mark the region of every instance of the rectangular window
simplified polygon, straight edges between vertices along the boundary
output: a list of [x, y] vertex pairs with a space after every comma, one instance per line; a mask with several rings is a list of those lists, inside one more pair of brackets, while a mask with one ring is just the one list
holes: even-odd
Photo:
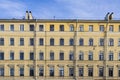
[[64, 31], [64, 25], [60, 25], [60, 31]]
[[119, 33], [120, 31], [120, 25], [118, 26], [119, 28]]
[[54, 46], [54, 39], [52, 37], [50, 40], [50, 46]]
[[120, 37], [118, 41], [118, 46], [120, 46]]
[[84, 25], [80, 25], [80, 32], [83, 32], [84, 30]]
[[20, 31], [24, 31], [24, 25], [22, 23], [20, 26]]
[[120, 62], [120, 51], [118, 55], [118, 59]]
[[30, 60], [34, 60], [34, 53], [32, 52], [30, 52]]
[[74, 39], [70, 39], [69, 41], [69, 45], [72, 46], [74, 45]]
[[14, 52], [10, 52], [10, 60], [14, 60]]
[[12, 23], [10, 26], [10, 31], [14, 31], [14, 25]]
[[10, 76], [14, 76], [14, 68], [10, 68]]
[[10, 45], [13, 46], [14, 44], [14, 38], [10, 38]]
[[120, 67], [118, 70], [118, 75], [120, 78]]
[[42, 25], [39, 25], [39, 31], [44, 31], [44, 25], [40, 24]]
[[4, 76], [4, 68], [1, 67], [0, 70], [0, 76]]
[[4, 38], [0, 38], [0, 46], [3, 46], [4, 44]]
[[114, 31], [114, 26], [112, 25], [109, 26], [109, 31], [112, 32]]
[[108, 71], [109, 69], [108, 75], [109, 77], [113, 77], [113, 68], [109, 68]]
[[31, 24], [29, 27], [29, 31], [34, 31], [34, 25]]
[[20, 52], [20, 60], [24, 60], [24, 52]]
[[104, 53], [102, 52], [100, 52], [99, 56], [99, 60], [104, 60]]
[[109, 53], [109, 60], [112, 61], [113, 61], [113, 53]]
[[99, 32], [104, 32], [104, 25], [100, 25], [99, 30], [101, 31]]
[[41, 38], [39, 40], [39, 45], [44, 45], [44, 40], [45, 39]]
[[79, 68], [79, 76], [83, 76], [84, 72], [83, 68]]
[[74, 31], [74, 25], [72, 23], [70, 26], [70, 31]]
[[69, 68], [69, 76], [74, 76], [74, 68]]
[[40, 60], [44, 60], [44, 53], [42, 52], [39, 53], [39, 58]]
[[54, 60], [54, 52], [50, 52], [50, 60]]
[[61, 38], [60, 41], [60, 45], [63, 46], [64, 44], [64, 39]]
[[54, 31], [54, 25], [50, 25], [50, 31]]
[[0, 52], [0, 60], [4, 60], [4, 52]]
[[62, 52], [61, 51], [59, 56], [60, 60], [64, 60], [64, 53]]
[[20, 38], [20, 46], [23, 46], [24, 44], [24, 38]]
[[93, 75], [93, 68], [88, 68], [88, 76], [92, 77]]
[[30, 76], [34, 76], [34, 68], [30, 68], [29, 75]]
[[73, 52], [70, 52], [69, 56], [69, 60], [73, 60], [74, 59], [74, 55]]
[[24, 68], [20, 68], [19, 72], [20, 76], [24, 76]]
[[44, 76], [44, 69], [45, 68], [41, 67], [39, 69], [39, 76]]
[[30, 46], [34, 46], [34, 38], [30, 38]]
[[60, 77], [64, 76], [64, 67], [60, 67], [59, 70], [59, 75]]
[[50, 67], [49, 72], [50, 72], [50, 76], [54, 76], [54, 67]]
[[0, 31], [4, 31], [4, 24], [1, 24], [0, 27]]
[[93, 32], [93, 25], [89, 25], [89, 32]]
[[84, 54], [81, 52], [80, 51], [79, 60], [84, 60]]
[[102, 77], [104, 76], [104, 69], [103, 68], [99, 68], [99, 76]]

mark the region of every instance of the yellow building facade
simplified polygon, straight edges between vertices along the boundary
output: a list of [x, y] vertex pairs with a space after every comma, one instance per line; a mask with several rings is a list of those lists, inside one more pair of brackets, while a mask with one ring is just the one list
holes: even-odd
[[0, 80], [119, 80], [120, 78], [120, 20], [88, 20], [66, 19], [31, 19], [28, 18], [24, 19], [1, 19], [0, 22]]

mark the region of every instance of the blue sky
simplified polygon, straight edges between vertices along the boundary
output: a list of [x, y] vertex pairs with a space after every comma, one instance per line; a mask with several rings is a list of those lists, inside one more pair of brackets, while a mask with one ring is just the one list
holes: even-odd
[[32, 11], [33, 17], [39, 19], [51, 19], [55, 16], [56, 18], [60, 18], [65, 19], [63, 18], [86, 19], [103, 19], [107, 12], [114, 12], [114, 18], [116, 19], [120, 19], [120, 0], [0, 0], [0, 19], [4, 19], [17, 18], [23, 18], [25, 15], [25, 10]]

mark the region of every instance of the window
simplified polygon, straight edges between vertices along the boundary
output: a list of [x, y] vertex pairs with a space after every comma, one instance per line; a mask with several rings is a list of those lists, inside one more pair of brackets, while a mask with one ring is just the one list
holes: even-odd
[[39, 31], [44, 31], [44, 25], [40, 24], [42, 25], [39, 25]]
[[14, 24], [10, 25], [10, 31], [14, 31], [14, 25], [12, 25]]
[[120, 46], [120, 37], [118, 41], [118, 46]]
[[0, 31], [4, 31], [4, 25], [2, 23], [0, 26]]
[[24, 44], [24, 38], [20, 38], [20, 46], [23, 46]]
[[79, 40], [79, 45], [82, 46], [84, 45], [84, 41], [81, 37]]
[[31, 24], [29, 27], [30, 30], [28, 31], [34, 31], [34, 25]]
[[45, 68], [41, 67], [39, 69], [39, 76], [44, 76], [44, 69]]
[[0, 46], [3, 46], [4, 44], [4, 38], [0, 38]]
[[20, 68], [19, 71], [20, 76], [24, 76], [24, 68]]
[[60, 25], [60, 31], [64, 31], [64, 25]]
[[0, 67], [0, 76], [4, 76], [4, 68]]
[[64, 67], [60, 67], [59, 70], [59, 75], [60, 77], [64, 76]]
[[93, 32], [93, 25], [89, 25], [89, 32]]
[[0, 60], [4, 60], [4, 52], [0, 52]]
[[30, 76], [34, 76], [34, 68], [30, 68], [30, 73], [29, 74]]
[[109, 77], [113, 77], [113, 68], [109, 68], [108, 71], [109, 69], [108, 75]]
[[24, 25], [22, 23], [20, 26], [20, 31], [24, 31]]
[[44, 45], [44, 40], [45, 39], [41, 38], [39, 40], [39, 45]]
[[70, 31], [74, 31], [74, 25], [72, 23], [70, 26]]
[[104, 69], [103, 68], [99, 68], [99, 76], [102, 77], [104, 76]]
[[30, 60], [34, 60], [34, 53], [32, 52], [30, 52]]
[[89, 57], [88, 60], [93, 60], [93, 52], [90, 51], [88, 57]]
[[14, 38], [10, 38], [10, 45], [13, 46], [14, 44]]
[[50, 40], [50, 45], [53, 46], [54, 44], [54, 39], [52, 37]]
[[104, 46], [104, 39], [102, 38], [100, 38], [99, 46]]
[[112, 61], [113, 61], [113, 52], [109, 52], [109, 60]]
[[24, 52], [20, 52], [20, 60], [24, 60]]
[[10, 68], [10, 76], [14, 76], [14, 68]]
[[64, 60], [64, 53], [62, 52], [60, 52], [59, 57], [60, 60]]
[[83, 76], [84, 72], [83, 68], [79, 68], [79, 76]]
[[118, 59], [120, 62], [120, 51], [118, 55]]
[[118, 75], [120, 78], [120, 68], [118, 68]]
[[10, 52], [10, 60], [14, 60], [14, 52]]
[[39, 58], [40, 60], [44, 60], [44, 53], [42, 52], [39, 53]]
[[74, 55], [73, 52], [70, 52], [69, 56], [69, 60], [73, 60], [74, 59]]
[[109, 27], [109, 31], [112, 32], [114, 31], [114, 29], [113, 25], [110, 25]]
[[120, 31], [120, 25], [118, 26], [119, 28], [119, 33]]
[[99, 32], [104, 32], [104, 25], [100, 25], [99, 30], [101, 31]]
[[34, 38], [30, 38], [30, 46], [34, 46]]
[[80, 32], [83, 32], [84, 31], [84, 27], [85, 26], [81, 25], [80, 25], [79, 29], [80, 27]]
[[70, 39], [69, 42], [70, 47], [71, 46], [74, 45], [74, 39]]
[[99, 56], [99, 60], [104, 60], [104, 53], [101, 51], [100, 50]]
[[60, 39], [60, 44], [61, 46], [64, 45], [64, 39]]
[[74, 76], [74, 68], [69, 68], [69, 76]]
[[54, 25], [50, 25], [50, 31], [54, 31]]
[[50, 72], [50, 76], [54, 76], [54, 67], [50, 67], [49, 72]]
[[93, 39], [89, 39], [89, 46], [93, 46]]
[[114, 46], [114, 41], [111, 37], [109, 40], [109, 46]]
[[83, 60], [84, 59], [84, 55], [83, 52], [80, 51], [79, 58], [79, 60]]
[[92, 77], [93, 75], [93, 68], [88, 68], [88, 76]]
[[54, 52], [50, 52], [50, 60], [54, 60]]

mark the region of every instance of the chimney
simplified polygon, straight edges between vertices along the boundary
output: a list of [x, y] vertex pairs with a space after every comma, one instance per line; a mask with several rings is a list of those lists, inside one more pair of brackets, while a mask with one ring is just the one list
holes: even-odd
[[112, 20], [113, 16], [113, 11], [109, 16], [109, 20]]
[[33, 19], [32, 13], [33, 12], [29, 11], [29, 19]]
[[108, 12], [105, 17], [105, 20], [109, 21], [109, 17], [110, 13]]
[[27, 10], [26, 13], [25, 19], [29, 19], [29, 15]]

